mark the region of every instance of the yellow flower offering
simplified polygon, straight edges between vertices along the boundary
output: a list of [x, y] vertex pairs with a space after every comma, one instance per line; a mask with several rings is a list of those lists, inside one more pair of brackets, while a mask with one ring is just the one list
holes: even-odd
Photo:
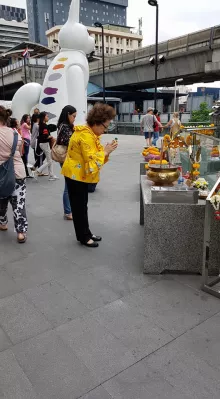
[[164, 136], [164, 140], [170, 140], [170, 138], [171, 140], [170, 135], [167, 134]]
[[194, 163], [193, 166], [194, 169], [199, 169], [200, 168], [200, 164], [198, 163]]
[[186, 139], [186, 144], [189, 145], [187, 146], [192, 145], [192, 136], [189, 134]]
[[161, 160], [163, 161], [157, 160], [150, 160], [149, 163], [151, 165], [158, 165], [163, 164], [161, 165], [166, 165], [169, 163], [165, 160]]
[[197, 176], [201, 174], [200, 173], [199, 171], [193, 171], [193, 176]]

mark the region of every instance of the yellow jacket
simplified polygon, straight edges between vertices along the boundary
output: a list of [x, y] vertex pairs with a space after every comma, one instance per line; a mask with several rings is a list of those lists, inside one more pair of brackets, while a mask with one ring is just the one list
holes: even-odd
[[85, 125], [86, 126], [76, 126], [74, 134], [71, 137], [69, 144], [66, 158], [62, 168], [61, 172], [64, 176], [69, 178], [75, 180], [87, 183], [98, 183], [99, 179], [99, 173], [102, 166], [106, 163], [108, 159], [105, 155], [104, 148], [101, 144], [99, 138], [93, 133], [92, 129]]

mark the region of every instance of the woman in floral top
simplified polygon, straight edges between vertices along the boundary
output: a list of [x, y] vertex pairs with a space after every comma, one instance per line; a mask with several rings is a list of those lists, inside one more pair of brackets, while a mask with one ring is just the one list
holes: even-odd
[[115, 140], [103, 147], [100, 142], [99, 137], [106, 132], [111, 121], [115, 116], [115, 111], [112, 107], [105, 104], [96, 104], [89, 113], [87, 119], [87, 125], [75, 127], [75, 131], [70, 140], [66, 159], [63, 165], [62, 172], [65, 178], [68, 190], [74, 225], [77, 239], [80, 243], [89, 247], [98, 247], [98, 242], [102, 238], [92, 234], [89, 228], [88, 215], [88, 183], [98, 183], [100, 170], [107, 161], [109, 156], [117, 147], [117, 143]]
[[[59, 118], [59, 119], [57, 127], [58, 130], [57, 141], [56, 140], [57, 145], [61, 145], [67, 147], [68, 149], [69, 142], [72, 135], [74, 131], [74, 123], [76, 116], [76, 110], [73, 106], [69, 105], [68, 105], [63, 108], [63, 109]], [[68, 220], [72, 220], [72, 216], [71, 209], [68, 192], [67, 186], [65, 181], [65, 185], [63, 195], [63, 203], [64, 215], [64, 219]]]

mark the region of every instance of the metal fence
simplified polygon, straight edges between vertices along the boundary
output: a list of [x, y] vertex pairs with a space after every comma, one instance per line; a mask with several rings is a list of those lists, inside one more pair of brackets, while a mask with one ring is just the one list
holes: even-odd
[[[111, 123], [108, 130], [108, 133], [118, 135], [142, 135], [140, 126], [140, 122], [135, 123], [129, 122], [121, 122], [115, 121]], [[209, 122], [203, 123], [205, 122], [199, 122], [197, 123], [187, 123], [183, 125], [186, 127], [191, 125], [196, 126], [201, 126], [199, 125], [208, 126], [209, 124]], [[163, 135], [169, 132], [169, 128], [163, 130]]]

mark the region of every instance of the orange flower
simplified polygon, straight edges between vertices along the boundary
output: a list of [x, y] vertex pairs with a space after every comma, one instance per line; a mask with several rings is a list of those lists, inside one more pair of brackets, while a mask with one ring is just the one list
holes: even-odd
[[198, 171], [194, 171], [192, 172], [194, 176], [196, 176], [200, 175], [200, 172]]
[[171, 140], [170, 135], [167, 134], [164, 136], [164, 140], [170, 140], [170, 138]]
[[192, 136], [189, 134], [186, 139], [186, 143], [188, 146], [192, 144]]
[[192, 165], [194, 169], [199, 169], [200, 168], [200, 164], [199, 163], [195, 163]]

